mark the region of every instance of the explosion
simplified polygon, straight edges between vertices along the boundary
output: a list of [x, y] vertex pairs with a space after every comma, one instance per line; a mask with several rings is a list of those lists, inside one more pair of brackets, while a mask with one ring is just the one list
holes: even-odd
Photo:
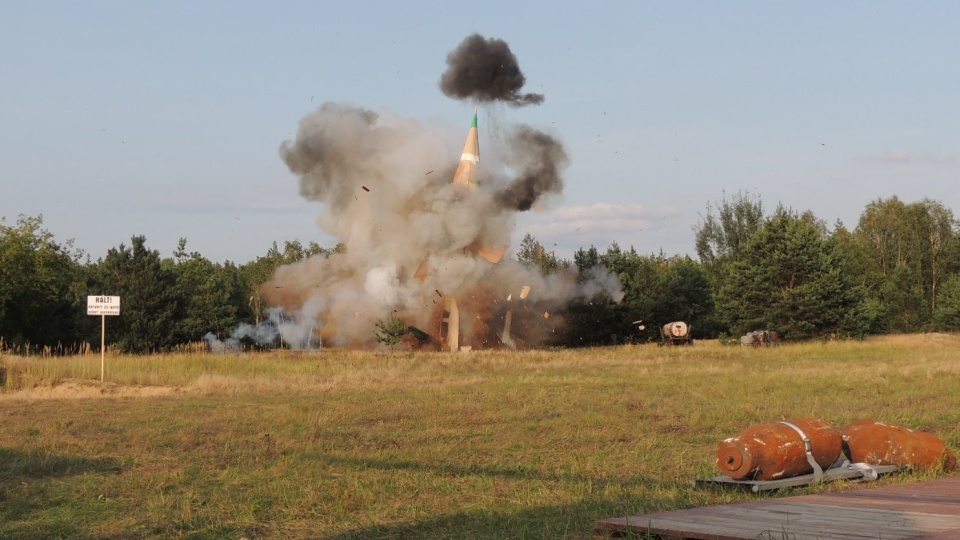
[[[343, 103], [327, 102], [301, 120], [295, 139], [282, 142], [279, 155], [298, 178], [301, 197], [324, 204], [317, 225], [343, 243], [344, 250], [280, 267], [263, 288], [271, 306], [282, 309], [285, 319], [309, 328], [323, 346], [374, 347], [377, 322], [397, 318], [439, 347], [447, 337], [439, 330], [448, 321], [451, 298], [459, 308], [459, 343], [464, 347], [533, 346], [543, 342], [554, 331], [558, 320], [549, 315], [576, 298], [605, 293], [617, 299], [622, 296], [616, 276], [602, 273], [584, 283], [577, 283], [575, 271], [544, 276], [514, 260], [480, 256], [484, 246], [508, 246], [516, 212], [526, 211], [545, 198], [562, 193], [562, 172], [569, 160], [561, 143], [550, 135], [524, 125], [495, 130], [506, 135], [490, 142], [503, 164], [487, 166], [471, 156], [479, 188], [453, 182], [456, 160], [447, 140], [421, 122], [384, 111], [378, 112]], [[519, 93], [525, 80], [507, 43], [471, 35], [447, 58], [448, 69], [440, 79], [444, 94], [474, 102], [502, 101], [516, 105], [543, 102], [543, 96]]]

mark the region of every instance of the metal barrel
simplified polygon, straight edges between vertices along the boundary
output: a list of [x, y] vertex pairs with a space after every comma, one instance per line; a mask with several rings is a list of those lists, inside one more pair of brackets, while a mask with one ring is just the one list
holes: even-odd
[[663, 325], [662, 330], [662, 336], [669, 338], [683, 338], [687, 336], [688, 330], [688, 325], [682, 321], [676, 321]]
[[859, 462], [875, 465], [893, 465], [921, 470], [939, 470], [952, 471], [957, 469], [957, 460], [953, 452], [946, 446], [944, 442], [932, 434], [886, 424], [875, 420], [863, 419], [842, 428], [844, 451], [851, 462]]
[[813, 473], [814, 469], [808, 457], [808, 451], [821, 469], [826, 469], [837, 461], [842, 451], [841, 431], [830, 423], [816, 419], [799, 419], [791, 421], [754, 425], [736, 436], [722, 441], [717, 449], [717, 466], [727, 475], [736, 480], [773, 480]]

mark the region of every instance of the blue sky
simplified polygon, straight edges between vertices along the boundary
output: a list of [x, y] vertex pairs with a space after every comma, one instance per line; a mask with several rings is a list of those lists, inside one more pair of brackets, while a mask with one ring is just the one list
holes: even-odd
[[446, 98], [437, 85], [448, 53], [472, 32], [508, 42], [528, 80], [524, 91], [546, 95], [540, 107], [481, 109], [481, 150], [488, 135], [485, 115], [529, 124], [561, 139], [571, 158], [563, 197], [517, 220], [516, 239], [528, 232], [566, 258], [578, 247], [634, 246], [640, 253], [693, 254], [694, 228], [709, 203], [743, 190], [760, 196], [769, 210], [780, 203], [853, 228], [866, 203], [895, 195], [909, 202], [931, 197], [960, 213], [960, 71], [955, 68], [960, 46], [960, 2], [460, 2], [7, 2], [0, 3], [0, 213], [10, 225], [20, 214], [39, 215], [58, 241], [71, 240], [95, 259], [139, 233], [164, 256], [171, 256], [179, 238], [211, 260], [247, 262], [285, 240], [334, 244], [315, 224], [322, 207], [298, 196], [297, 180], [278, 157], [279, 144], [295, 136], [300, 118], [330, 100], [444, 125], [457, 149], [468, 128], [474, 105]]

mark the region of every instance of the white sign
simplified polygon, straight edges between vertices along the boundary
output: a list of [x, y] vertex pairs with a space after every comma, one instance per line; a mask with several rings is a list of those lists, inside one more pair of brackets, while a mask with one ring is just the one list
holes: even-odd
[[88, 296], [87, 309], [87, 315], [116, 316], [120, 315], [120, 296]]

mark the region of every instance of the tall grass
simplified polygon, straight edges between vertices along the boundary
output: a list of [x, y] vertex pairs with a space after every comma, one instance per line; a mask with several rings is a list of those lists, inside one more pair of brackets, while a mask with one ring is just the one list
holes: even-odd
[[[334, 351], [227, 356], [183, 354], [142, 357], [107, 357], [106, 385], [99, 385], [100, 357], [0, 359], [7, 376], [0, 402], [0, 537], [161, 538], [590, 538], [595, 519], [758, 498], [751, 494], [691, 487], [692, 479], [718, 474], [712, 463], [718, 442], [755, 423], [814, 416], [842, 424], [864, 417], [934, 432], [955, 449], [960, 441], [960, 337], [928, 335], [859, 342], [791, 345], [773, 349], [744, 349], [701, 343], [687, 349], [640, 346], [579, 350], [411, 354]], [[805, 490], [840, 490], [840, 483]], [[903, 474], [885, 482], [912, 481]]]

